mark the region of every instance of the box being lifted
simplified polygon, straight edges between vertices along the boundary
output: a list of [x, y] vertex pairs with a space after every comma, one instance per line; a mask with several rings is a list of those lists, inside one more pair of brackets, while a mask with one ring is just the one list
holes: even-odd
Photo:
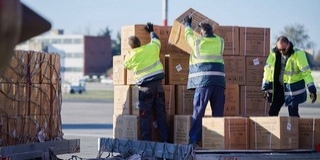
[[176, 19], [175, 20], [173, 24], [169, 38], [169, 43], [172, 44], [186, 52], [191, 53], [192, 50], [186, 42], [185, 40], [185, 36], [184, 32], [185, 32], [184, 22], [184, 18], [188, 15], [192, 17], [192, 22], [191, 26], [195, 34], [195, 35], [200, 36], [200, 29], [197, 25], [201, 22], [205, 22], [211, 24], [214, 30], [218, 28], [219, 24], [216, 22], [210, 19], [202, 14], [191, 8], [190, 8]]

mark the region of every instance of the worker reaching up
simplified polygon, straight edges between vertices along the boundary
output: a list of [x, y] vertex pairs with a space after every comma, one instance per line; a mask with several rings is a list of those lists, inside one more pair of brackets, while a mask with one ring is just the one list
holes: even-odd
[[139, 38], [135, 36], [131, 36], [128, 38], [128, 42], [132, 49], [129, 54], [125, 56], [125, 61], [124, 66], [129, 70], [133, 70], [135, 79], [139, 89], [139, 109], [140, 127], [141, 139], [144, 140], [151, 141], [152, 137], [152, 127], [153, 123], [152, 117], [155, 116], [157, 129], [159, 133], [162, 142], [168, 142], [169, 134], [168, 126], [167, 122], [165, 106], [165, 99], [164, 90], [161, 81], [164, 79], [165, 75], [163, 67], [159, 57], [161, 44], [159, 39], [153, 29], [153, 24], [148, 22], [145, 27], [146, 31], [150, 33], [151, 42], [145, 45], [141, 45]]
[[196, 37], [193, 32], [192, 27], [191, 29], [192, 18], [187, 15], [184, 19], [185, 23], [185, 37], [187, 42], [192, 49], [192, 53], [190, 53], [189, 66], [188, 89], [195, 89], [193, 105], [194, 106], [192, 118], [193, 118], [191, 127], [189, 133], [189, 143], [194, 145], [198, 145], [201, 140], [202, 130], [202, 119], [204, 115], [207, 104], [210, 100], [212, 111], [212, 117], [222, 117], [224, 113], [225, 93], [224, 95], [226, 83], [225, 79], [224, 62], [223, 56], [224, 46], [224, 40], [218, 36], [213, 33], [213, 29], [211, 25], [207, 23], [201, 23], [197, 26], [201, 28], [201, 37]]

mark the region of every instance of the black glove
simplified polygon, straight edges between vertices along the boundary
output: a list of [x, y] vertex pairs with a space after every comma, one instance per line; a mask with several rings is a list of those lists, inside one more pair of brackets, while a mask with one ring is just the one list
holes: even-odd
[[190, 16], [188, 15], [184, 18], [184, 22], [190, 25], [191, 25], [192, 21], [192, 17], [188, 17]]
[[311, 102], [314, 103], [315, 102], [317, 98], [317, 94], [315, 93], [310, 93]]
[[150, 33], [154, 31], [153, 28], [153, 24], [149, 22], [148, 22], [146, 26], [145, 25], [145, 30]]
[[268, 99], [269, 95], [268, 91], [262, 91], [263, 97], [266, 99]]

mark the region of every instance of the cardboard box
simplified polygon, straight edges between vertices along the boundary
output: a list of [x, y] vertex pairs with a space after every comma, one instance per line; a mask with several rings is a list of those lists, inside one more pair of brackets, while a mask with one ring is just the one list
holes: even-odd
[[126, 83], [127, 77], [126, 79], [127, 73], [127, 71], [124, 66], [124, 62], [125, 56], [123, 55], [116, 55], [114, 56], [113, 57], [113, 85], [125, 85]]
[[268, 56], [270, 51], [270, 28], [264, 28], [244, 27], [240, 27], [240, 55], [251, 56]]
[[245, 57], [246, 59], [246, 85], [261, 85], [262, 83], [263, 76], [264, 70], [264, 65], [265, 67], [267, 57], [257, 56], [247, 56]]
[[114, 115], [122, 115], [120, 114], [126, 115], [130, 115], [131, 113], [131, 107], [130, 109], [131, 103], [131, 86], [129, 85], [122, 85], [120, 86], [114, 86]]
[[299, 149], [315, 149], [315, 145], [319, 145], [320, 143], [320, 118], [299, 118]]
[[189, 55], [183, 54], [171, 54], [166, 56], [166, 62], [168, 65], [167, 72], [166, 76], [167, 74], [166, 80], [167, 78], [167, 83], [165, 84], [174, 85], [186, 85], [188, 80], [189, 68]]
[[189, 132], [191, 127], [192, 121], [192, 116], [190, 115], [175, 115], [174, 118], [174, 141], [172, 141], [176, 144], [188, 144], [189, 140]]
[[166, 111], [167, 115], [175, 115], [175, 87], [174, 85], [163, 85], [164, 90], [165, 94], [165, 101]]
[[[128, 43], [128, 37], [132, 36], [134, 35], [138, 37], [142, 45], [148, 44], [151, 40], [150, 38], [150, 34], [144, 29], [145, 25], [146, 24], [137, 24], [135, 25], [123, 26], [121, 29], [121, 54], [125, 55], [126, 54], [130, 52], [131, 48]], [[183, 53], [183, 51], [175, 46], [168, 43], [168, 41], [170, 34], [172, 26], [162, 26], [154, 25], [154, 31], [157, 35], [158, 36], [161, 43], [160, 53], [162, 54], [175, 53]]]
[[139, 124], [139, 120], [138, 116], [132, 115], [113, 115], [113, 138], [126, 139], [135, 140], [139, 140], [141, 136], [140, 133]]
[[214, 30], [218, 28], [219, 24], [216, 22], [207, 17], [202, 14], [191, 8], [190, 8], [176, 19], [175, 20], [173, 23], [173, 24], [169, 38], [169, 43], [174, 45], [184, 51], [191, 54], [192, 50], [186, 42], [185, 39], [185, 28], [183, 23], [184, 19], [187, 15], [192, 16], [192, 22], [191, 26], [196, 36], [200, 36], [200, 29], [197, 25], [201, 22], [205, 22], [211, 24]]
[[239, 35], [239, 27], [237, 26], [219, 26], [215, 32], [215, 34], [223, 38], [224, 40], [224, 50], [223, 55], [231, 55], [235, 56], [240, 54], [240, 50]]
[[268, 116], [270, 106], [266, 99], [262, 96], [261, 90], [261, 86], [240, 86], [240, 115], [245, 116]]
[[[239, 86], [236, 84], [228, 84], [226, 85], [225, 94], [225, 101], [224, 112], [224, 116], [239, 116], [240, 100], [239, 90]], [[212, 116], [212, 111], [210, 102], [208, 102], [205, 112], [205, 116]]]
[[186, 85], [177, 85], [176, 88], [176, 114], [179, 115], [192, 115], [193, 113], [193, 102], [195, 90], [188, 90]]
[[28, 52], [24, 51], [15, 51], [8, 65], [8, 66], [4, 71], [2, 75], [0, 75], [0, 82], [13, 83], [26, 83], [28, 79], [27, 75], [28, 71], [28, 67], [27, 67], [29, 62], [28, 61], [29, 56]]
[[9, 117], [25, 116], [28, 115], [28, 107], [27, 107], [29, 99], [28, 97], [27, 88], [26, 84], [5, 83], [4, 83], [0, 83], [0, 105], [1, 113]]
[[248, 125], [249, 121], [248, 118], [244, 117], [206, 117], [202, 119], [202, 148], [219, 150], [230, 149], [244, 150], [249, 149], [249, 129]]
[[[121, 29], [121, 54], [124, 55], [128, 53], [131, 49], [131, 48], [128, 43], [128, 39], [130, 36], [134, 36], [138, 37], [142, 45], [146, 44], [150, 42], [150, 34], [146, 31], [144, 27], [147, 25], [143, 24], [136, 24], [134, 25], [122, 26]], [[154, 31], [157, 35], [159, 31], [158, 32], [159, 27], [155, 25], [154, 26]]]
[[299, 149], [299, 136], [298, 119], [300, 118], [294, 117], [250, 117], [250, 149], [258, 150], [261, 149]]
[[245, 63], [245, 57], [243, 56], [223, 56], [224, 60], [225, 72], [226, 83], [228, 84], [232, 84], [245, 85], [246, 79], [245, 74], [246, 76]]

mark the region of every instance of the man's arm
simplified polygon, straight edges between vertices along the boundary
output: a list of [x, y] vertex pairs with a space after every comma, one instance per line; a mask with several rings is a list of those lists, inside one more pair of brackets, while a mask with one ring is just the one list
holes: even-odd
[[185, 28], [185, 39], [189, 46], [193, 49], [195, 45], [196, 36], [195, 36], [191, 27], [192, 17], [189, 17], [188, 15], [184, 18]]

